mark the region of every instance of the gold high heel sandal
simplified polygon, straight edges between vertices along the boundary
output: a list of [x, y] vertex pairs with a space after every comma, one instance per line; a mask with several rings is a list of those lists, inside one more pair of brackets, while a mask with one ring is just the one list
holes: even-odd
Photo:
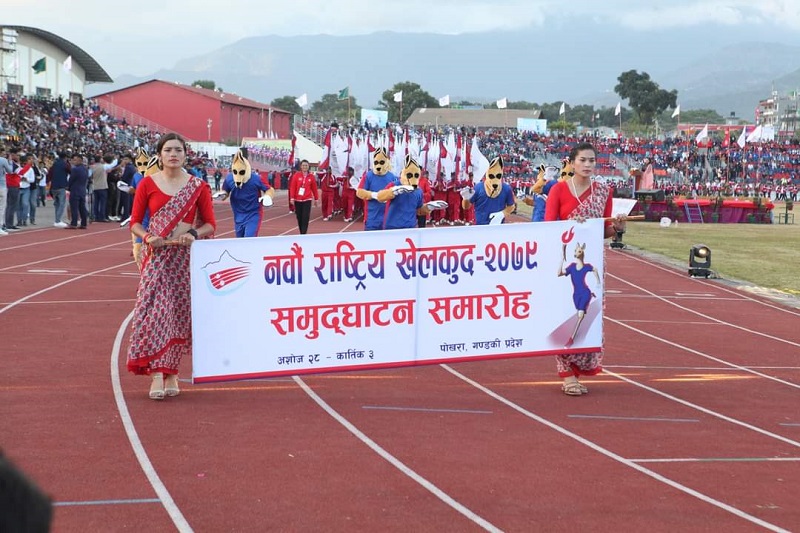
[[149, 393], [149, 398], [155, 400], [162, 400], [165, 398], [164, 379], [163, 373], [158, 372], [152, 374], [152, 381]]
[[166, 396], [171, 397], [178, 396], [180, 393], [178, 378], [178, 374], [169, 374], [166, 376], [164, 389]]

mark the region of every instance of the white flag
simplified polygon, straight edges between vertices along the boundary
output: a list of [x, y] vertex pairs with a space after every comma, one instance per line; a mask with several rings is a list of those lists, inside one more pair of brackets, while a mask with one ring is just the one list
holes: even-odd
[[697, 134], [696, 138], [696, 142], [699, 143], [703, 141], [708, 138], [708, 124], [706, 124], [702, 130]]
[[673, 112], [671, 116], [671, 118], [674, 118], [680, 114], [680, 105], [677, 105]]
[[308, 101], [307, 94], [305, 93], [299, 97], [295, 99], [295, 102], [302, 108], [303, 108], [307, 105]]
[[736, 142], [739, 147], [743, 149], [745, 147], [746, 143], [746, 126], [744, 126], [742, 131]]
[[444, 97], [439, 98], [439, 103], [440, 107], [446, 107], [450, 105], [450, 97], [449, 95], [445, 95]]
[[496, 102], [497, 108], [499, 109], [503, 109], [507, 108], [507, 98], [504, 97]]
[[398, 102], [396, 103], [402, 102], [402, 95], [403, 95], [402, 91], [400, 91], [398, 92], [393, 94], [393, 95], [394, 102]]
[[618, 103], [616, 106], [614, 114], [615, 116], [619, 116], [621, 113], [621, 102], [618, 102]]
[[66, 59], [63, 64], [63, 67], [65, 71], [71, 71], [72, 67], [72, 59], [71, 55], [66, 58]]
[[559, 111], [559, 115], [565, 115], [566, 110], [564, 101], [562, 103]]
[[746, 142], [750, 143], [755, 142], [760, 142], [762, 139], [763, 126], [759, 125], [746, 137]]
[[472, 163], [473, 183], [477, 184], [483, 179], [490, 165], [490, 163], [483, 153], [479, 149], [477, 141], [477, 136], [473, 136], [470, 152], [470, 159]]

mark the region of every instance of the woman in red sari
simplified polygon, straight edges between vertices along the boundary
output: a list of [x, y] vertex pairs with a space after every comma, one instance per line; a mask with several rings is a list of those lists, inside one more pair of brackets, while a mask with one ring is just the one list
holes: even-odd
[[[551, 188], [547, 199], [545, 217], [545, 221], [570, 220], [582, 222], [590, 218], [606, 218], [604, 237], [609, 238], [615, 236], [617, 231], [623, 231], [625, 226], [625, 215], [619, 215], [612, 219], [612, 190], [609, 184], [591, 179], [596, 165], [596, 149], [589, 143], [580, 143], [570, 151], [569, 160], [574, 168], [574, 175], [557, 183]], [[588, 389], [578, 381], [578, 377], [596, 375], [602, 371], [603, 351], [560, 355], [556, 355], [558, 375], [565, 380], [561, 389], [566, 395], [577, 396], [588, 393]]]
[[[128, 370], [135, 374], [152, 375], [149, 397], [155, 400], [179, 394], [177, 374], [182, 357], [191, 353], [190, 267], [190, 247], [196, 239], [211, 236], [216, 229], [210, 188], [205, 182], [187, 173], [183, 167], [186, 161], [186, 142], [176, 133], [163, 135], [156, 148], [161, 170], [144, 178], [137, 187], [131, 218], [131, 232], [143, 240], [143, 258], [127, 361]], [[141, 223], [147, 210], [150, 214], [149, 226], [146, 230]]]

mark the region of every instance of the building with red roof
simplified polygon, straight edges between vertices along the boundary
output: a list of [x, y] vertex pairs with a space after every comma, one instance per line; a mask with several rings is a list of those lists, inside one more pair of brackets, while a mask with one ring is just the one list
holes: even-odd
[[156, 131], [174, 131], [193, 141], [240, 144], [242, 139], [248, 137], [260, 137], [284, 139], [291, 139], [291, 113], [235, 94], [156, 79], [98, 95], [94, 98], [99, 105], [111, 115], [135, 125], [142, 125]]

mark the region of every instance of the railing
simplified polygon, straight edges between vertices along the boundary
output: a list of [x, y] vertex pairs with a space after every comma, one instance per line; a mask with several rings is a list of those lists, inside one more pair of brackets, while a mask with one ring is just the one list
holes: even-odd
[[123, 120], [129, 125], [146, 127], [148, 130], [162, 134], [167, 133], [169, 130], [164, 126], [132, 112], [109, 101], [101, 98], [95, 101], [101, 108], [116, 119], [121, 121]]

